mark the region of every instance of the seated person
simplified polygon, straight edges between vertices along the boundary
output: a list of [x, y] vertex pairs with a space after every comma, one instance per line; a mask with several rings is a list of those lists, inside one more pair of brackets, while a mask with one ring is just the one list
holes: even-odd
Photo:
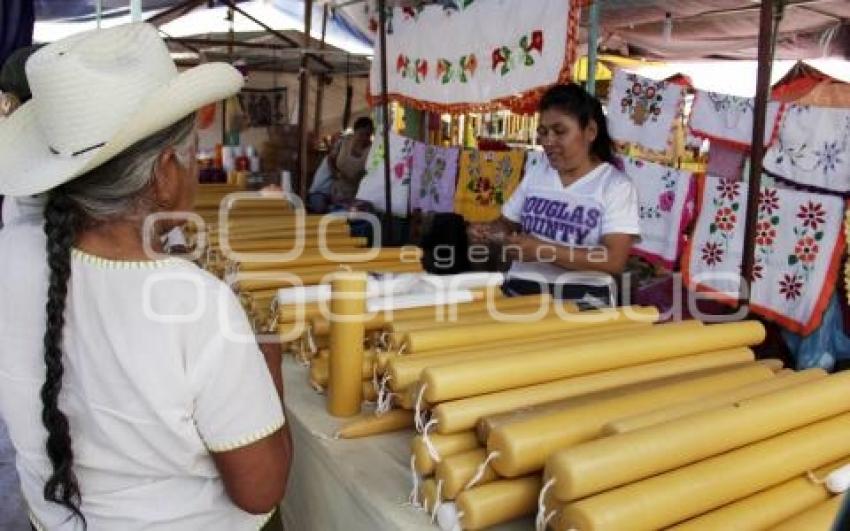
[[502, 217], [495, 222], [470, 225], [469, 233], [472, 243], [500, 242], [513, 261], [503, 290], [510, 295], [550, 292], [560, 299], [614, 302], [613, 277], [623, 272], [633, 243], [639, 236], [638, 198], [636, 188], [629, 178], [614, 166], [613, 145], [599, 100], [576, 84], [554, 86], [543, 97], [540, 104], [539, 142], [544, 148], [549, 164], [541, 164], [524, 176], [523, 181], [502, 209]]

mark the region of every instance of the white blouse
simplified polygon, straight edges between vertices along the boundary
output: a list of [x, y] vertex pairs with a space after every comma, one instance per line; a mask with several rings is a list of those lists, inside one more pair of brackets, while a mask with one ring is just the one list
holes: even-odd
[[[244, 512], [230, 501], [209, 452], [235, 449], [270, 435], [284, 424], [283, 408], [248, 321], [234, 294], [222, 282], [188, 262], [177, 259], [143, 262], [110, 261], [73, 251], [63, 344], [65, 374], [59, 404], [69, 420], [75, 457], [74, 470], [81, 486], [83, 510], [91, 530], [175, 530], [233, 531], [259, 529], [268, 518]], [[43, 231], [39, 223], [15, 223], [0, 232], [0, 377], [0, 411], [18, 453], [17, 467], [34, 524], [43, 529], [67, 531], [83, 529], [64, 507], [44, 500], [43, 489], [51, 469], [45, 450], [46, 431], [42, 424], [39, 391], [44, 381], [43, 342], [48, 272]]]

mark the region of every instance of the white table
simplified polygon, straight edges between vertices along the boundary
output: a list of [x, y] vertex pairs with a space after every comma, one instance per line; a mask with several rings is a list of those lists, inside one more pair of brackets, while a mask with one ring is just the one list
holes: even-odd
[[[333, 440], [330, 436], [345, 422], [332, 418], [326, 413], [324, 396], [317, 393], [307, 385], [308, 370], [287, 357], [283, 367], [288, 421], [294, 444], [294, 460], [286, 495], [280, 509], [286, 531], [433, 531], [438, 528], [430, 523], [430, 516], [406, 504], [411, 489], [410, 456], [410, 442], [415, 433], [411, 430], [353, 440]], [[499, 531], [526, 531], [535, 529], [531, 518], [493, 528]]]

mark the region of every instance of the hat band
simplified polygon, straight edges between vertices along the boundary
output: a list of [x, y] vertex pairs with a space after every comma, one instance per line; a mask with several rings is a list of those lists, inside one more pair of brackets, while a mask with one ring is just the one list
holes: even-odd
[[[91, 146], [77, 151], [70, 154], [71, 157], [75, 157], [90, 151], [104, 146], [107, 142], [102, 142]], [[61, 155], [62, 153], [54, 148], [50, 146], [48, 146], [51, 153], [55, 155]]]

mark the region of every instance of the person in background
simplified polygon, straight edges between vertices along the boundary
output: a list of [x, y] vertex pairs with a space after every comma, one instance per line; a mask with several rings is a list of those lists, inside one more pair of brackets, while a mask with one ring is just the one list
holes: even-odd
[[638, 195], [635, 187], [629, 178], [615, 167], [614, 149], [600, 102], [577, 84], [554, 86], [545, 93], [539, 105], [540, 121], [537, 133], [547, 159], [527, 173], [518, 188], [503, 207], [501, 218], [495, 222], [469, 225], [469, 234], [472, 242], [501, 242], [513, 260], [504, 288], [509, 295], [549, 292], [562, 299], [585, 300], [593, 304], [613, 302], [614, 276], [623, 273], [633, 242], [639, 237]]
[[36, 219], [18, 219], [0, 232], [0, 410], [18, 455], [16, 463], [33, 526], [53, 531], [110, 530], [249, 531], [268, 525], [284, 493], [292, 455], [291, 441], [284, 415], [280, 344], [259, 345], [237, 299], [224, 283], [187, 261], [177, 258], [151, 259], [144, 240], [157, 244], [177, 223], [164, 220], [144, 235], [148, 215], [192, 211], [197, 183], [195, 112], [202, 106], [238, 93], [244, 77], [227, 64], [210, 63], [179, 73], [156, 29], [146, 23], [80, 33], [46, 46], [31, 56], [26, 69], [34, 97], [0, 124], [0, 193], [13, 196], [47, 195], [43, 215]]
[[353, 200], [356, 195], [361, 181], [366, 173], [366, 165], [374, 131], [374, 125], [371, 119], [367, 117], [360, 117], [354, 122], [353, 133], [343, 136], [334, 146], [328, 156], [328, 163], [333, 179], [331, 186], [331, 202], [340, 203]]

